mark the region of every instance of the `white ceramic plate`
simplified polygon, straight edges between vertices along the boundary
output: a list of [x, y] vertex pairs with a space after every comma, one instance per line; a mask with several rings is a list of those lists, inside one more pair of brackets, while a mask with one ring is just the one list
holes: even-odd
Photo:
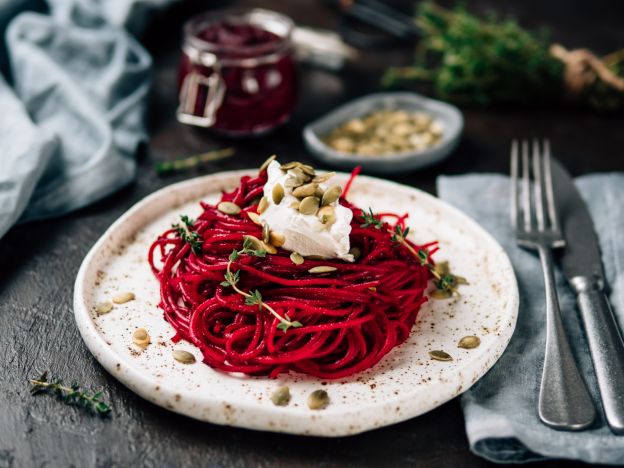
[[[363, 207], [372, 207], [374, 211], [408, 212], [411, 229], [416, 243], [439, 239], [441, 248], [436, 260], [449, 260], [453, 271], [469, 280], [470, 285], [461, 287], [461, 297], [443, 301], [429, 301], [423, 308], [408, 341], [393, 350], [374, 368], [347, 379], [327, 382], [301, 375], [284, 376], [276, 380], [230, 375], [215, 371], [202, 363], [199, 350], [185, 341], [175, 345], [170, 340], [174, 333], [158, 307], [159, 289], [146, 260], [148, 245], [184, 213], [194, 217], [200, 212], [199, 199], [215, 202], [223, 189], [231, 189], [248, 170], [215, 174], [179, 183], [156, 192], [134, 206], [108, 229], [87, 255], [78, 273], [74, 294], [75, 319], [85, 343], [104, 368], [130, 389], [151, 402], [176, 412], [204, 421], [261, 430], [332, 437], [353, 434], [405, 420], [429, 411], [468, 389], [496, 362], [506, 347], [515, 327], [518, 305], [517, 284], [508, 257], [491, 236], [461, 212], [424, 192], [383, 180], [362, 176], [357, 178], [349, 195], [350, 200]], [[95, 304], [110, 300], [116, 293], [134, 292], [137, 299], [114, 307], [110, 313], [98, 317], [94, 310]], [[325, 410], [311, 411], [306, 404], [308, 394], [319, 387], [329, 392], [331, 403]], [[293, 399], [287, 407], [275, 407], [270, 400], [271, 392], [280, 385], [289, 385]], [[143, 352], [132, 344], [132, 332], [139, 327], [147, 328], [153, 343]], [[183, 365], [172, 359], [171, 352], [174, 347], [191, 351], [199, 360], [194, 365]], [[481, 337], [481, 346], [468, 351], [457, 347], [458, 340], [467, 334]], [[444, 350], [453, 356], [453, 362], [431, 361], [429, 350]], [[339, 173], [340, 182], [348, 176]]]

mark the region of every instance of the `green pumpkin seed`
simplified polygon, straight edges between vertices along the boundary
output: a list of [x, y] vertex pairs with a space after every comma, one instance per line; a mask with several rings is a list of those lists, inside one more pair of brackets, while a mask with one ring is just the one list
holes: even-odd
[[342, 192], [342, 188], [336, 185], [331, 187], [326, 190], [322, 198], [322, 205], [325, 206], [335, 202], [339, 199]]
[[105, 302], [98, 304], [95, 306], [95, 310], [98, 316], [99, 315], [104, 315], [109, 313], [113, 308], [113, 304], [110, 302]]
[[434, 351], [429, 351], [429, 355], [432, 359], [440, 361], [451, 361], [453, 360], [452, 356], [445, 352], [441, 350], [432, 350]]
[[183, 350], [179, 350], [177, 349], [172, 351], [172, 355], [175, 360], [181, 363], [186, 364], [192, 364], [196, 362], [195, 356], [191, 353]]
[[325, 390], [314, 390], [309, 396], [307, 402], [309, 408], [313, 410], [320, 410], [326, 408], [329, 404], [330, 401], [329, 396]]
[[273, 155], [271, 156], [263, 162], [264, 163], [260, 166], [259, 173], [261, 173], [267, 169], [270, 163], [276, 159], [276, 155]]
[[307, 215], [315, 215], [318, 210], [320, 201], [319, 199], [313, 196], [309, 196], [304, 198], [301, 202], [299, 206], [299, 210], [302, 214]]
[[303, 264], [305, 260], [304, 259], [300, 254], [296, 252], [292, 252], [290, 256], [290, 259], [294, 264], [299, 265]]
[[315, 175], [315, 168], [309, 165], [302, 164], [300, 167], [301, 170], [306, 174], [311, 177], [314, 177]]
[[138, 346], [143, 348], [147, 347], [150, 343], [150, 337], [146, 330], [143, 328], [138, 328], [133, 334], [133, 335], [132, 339], [134, 344]]
[[303, 198], [314, 195], [318, 185], [314, 183], [310, 183], [298, 187], [294, 189], [292, 193], [295, 197], [299, 198]]
[[281, 169], [285, 171], [292, 169], [301, 165], [301, 164], [302, 163], [295, 161], [287, 163], [281, 165], [280, 168]]
[[268, 243], [270, 239], [270, 230], [268, 225], [265, 221], [262, 225], [262, 240], [264, 243]]
[[131, 301], [135, 299], [135, 294], [131, 292], [126, 292], [117, 295], [113, 297], [112, 301], [116, 304], [122, 304]]
[[349, 253], [353, 256], [355, 260], [359, 259], [361, 255], [361, 250], [359, 247], [355, 246], [349, 250]]
[[333, 272], [337, 270], [337, 268], [331, 266], [323, 265], [321, 266], [317, 266], [309, 269], [308, 272], [312, 274], [321, 274], [326, 273]]
[[315, 176], [312, 181], [312, 182], [317, 183], [323, 183], [327, 181], [331, 178], [337, 174], [334, 172], [327, 172], [327, 173], [320, 175]]
[[277, 253], [277, 249], [272, 245], [271, 244], [262, 242], [262, 245], [261, 249], [270, 254], [275, 254]]
[[298, 210], [300, 205], [300, 201], [296, 200], [293, 200], [289, 206], [289, 207], [293, 209]]
[[246, 235], [243, 237], [244, 243], [245, 244], [250, 244], [253, 250], [264, 250], [263, 246], [263, 242], [254, 236], [250, 235]]
[[260, 200], [259, 204], [258, 205], [258, 213], [262, 213], [268, 208], [269, 202], [267, 198], [263, 196]]
[[285, 238], [284, 234], [274, 231], [270, 233], [270, 236], [269, 243], [276, 247], [280, 247], [284, 245], [286, 239]]
[[430, 293], [430, 297], [435, 300], [443, 300], [448, 299], [452, 297], [452, 291], [448, 290], [435, 289], [435, 290]]
[[247, 214], [251, 221], [258, 225], [262, 226], [262, 222], [259, 215], [257, 213], [253, 212], [247, 212]]
[[459, 340], [458, 345], [459, 348], [468, 349], [472, 349], [478, 347], [480, 344], [480, 338], [475, 336], [464, 336]]
[[226, 214], [233, 215], [239, 214], [241, 210], [241, 208], [237, 205], [235, 203], [224, 201], [225, 202], [221, 202], [217, 205], [217, 209], [222, 212]]
[[271, 396], [271, 401], [277, 406], [285, 406], [289, 403], [291, 399], [291, 395], [288, 386], [283, 386], [276, 389]]
[[287, 188], [295, 188], [300, 186], [304, 184], [305, 180], [302, 178], [297, 177], [294, 177], [287, 179], [283, 185]]
[[285, 194], [283, 186], [281, 184], [277, 183], [278, 184], [275, 184], [272, 190], [272, 196], [273, 202], [278, 206], [284, 197], [284, 193]]
[[331, 206], [325, 206], [318, 210], [317, 214], [322, 224], [330, 226], [336, 221], [335, 209]]

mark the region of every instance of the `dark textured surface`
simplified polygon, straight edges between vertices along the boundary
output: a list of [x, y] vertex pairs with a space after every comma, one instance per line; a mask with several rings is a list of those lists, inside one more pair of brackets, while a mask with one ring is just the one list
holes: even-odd
[[[267, 138], [236, 142], [237, 156], [199, 171], [160, 179], [152, 170], [154, 162], [229, 144], [204, 133], [181, 127], [174, 120], [177, 49], [181, 21], [210, 2], [190, 2], [177, 7], [157, 18], [144, 40], [155, 56], [155, 82], [149, 118], [152, 140], [140, 157], [140, 169], [136, 183], [102, 202], [63, 218], [13, 228], [0, 243], [0, 356], [2, 368], [0, 399], [0, 466], [196, 466], [405, 466], [448, 467], [485, 466], [489, 463], [470, 454], [457, 399], [421, 417], [391, 427], [348, 438], [328, 440], [263, 433], [211, 425], [175, 415], [138, 398], [105, 373], [84, 346], [74, 324], [71, 300], [74, 279], [83, 256], [107, 227], [130, 206], [149, 193], [168, 184], [197, 174], [258, 165], [269, 153], [278, 153], [282, 159], [308, 160], [299, 133], [305, 123], [353, 97], [377, 90], [380, 72], [389, 64], [407, 64], [410, 54], [408, 49], [365, 54], [361, 62], [338, 75], [307, 69], [301, 75], [301, 98], [291, 123]], [[599, 171], [624, 170], [624, 119], [620, 116], [603, 116], [576, 109], [537, 107], [529, 109], [507, 108], [465, 111], [466, 123], [465, 136], [459, 148], [447, 162], [421, 172], [402, 175], [394, 179], [433, 192], [436, 174], [455, 174], [472, 171], [507, 171], [507, 148], [512, 137], [546, 136], [552, 139], [555, 152], [574, 175]], [[493, 0], [470, 3], [481, 10], [491, 5], [518, 16], [523, 23], [535, 27], [550, 25], [554, 38], [572, 47], [586, 45], [601, 53], [624, 45], [624, 3], [599, 1], [528, 1], [501, 4]], [[27, 380], [39, 369], [49, 369], [54, 375], [104, 389], [106, 398], [112, 402], [114, 417], [102, 421], [47, 397], [29, 397]], [[240, 2], [279, 9], [305, 24], [332, 28], [337, 18], [324, 3], [307, 0], [290, 1]], [[566, 462], [550, 462], [543, 465], [556, 466]]]

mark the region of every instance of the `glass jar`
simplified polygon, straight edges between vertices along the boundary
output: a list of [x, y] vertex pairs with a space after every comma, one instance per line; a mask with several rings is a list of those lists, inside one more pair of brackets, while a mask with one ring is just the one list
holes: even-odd
[[206, 128], [232, 136], [244, 136], [264, 133], [287, 121], [294, 107], [296, 95], [296, 79], [293, 48], [291, 38], [293, 23], [288, 17], [272, 11], [260, 9], [246, 10], [225, 10], [198, 15], [185, 24], [183, 50], [179, 75], [180, 104], [176, 115], [180, 122]]

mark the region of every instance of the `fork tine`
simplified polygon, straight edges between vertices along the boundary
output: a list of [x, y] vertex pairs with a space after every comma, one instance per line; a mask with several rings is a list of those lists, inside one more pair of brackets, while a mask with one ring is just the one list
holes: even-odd
[[536, 138], [533, 142], [533, 152], [532, 156], [534, 180], [534, 210], [537, 221], [537, 227], [539, 231], [544, 231], [545, 227], [545, 211], [543, 193], [545, 192], [543, 172], [543, 161], [540, 152], [540, 147], [539, 142]]
[[551, 154], [550, 143], [548, 139], [543, 140], [544, 154], [544, 173], [546, 198], [547, 204], [547, 210], [550, 223], [552, 230], [558, 233], [560, 232], [560, 228], [556, 206], [554, 198], [553, 182], [551, 168]]
[[526, 232], [531, 231], [531, 221], [532, 217], [531, 208], [530, 182], [529, 161], [529, 152], [528, 141], [524, 140], [522, 142], [522, 176], [523, 194], [522, 192], [523, 204], [524, 226]]
[[511, 221], [514, 228], [518, 228], [521, 223], [521, 215], [519, 205], [518, 176], [518, 166], [519, 162], [518, 157], [519, 150], [518, 145], [518, 141], [514, 139], [512, 142], [511, 151], [510, 171], [511, 195]]

